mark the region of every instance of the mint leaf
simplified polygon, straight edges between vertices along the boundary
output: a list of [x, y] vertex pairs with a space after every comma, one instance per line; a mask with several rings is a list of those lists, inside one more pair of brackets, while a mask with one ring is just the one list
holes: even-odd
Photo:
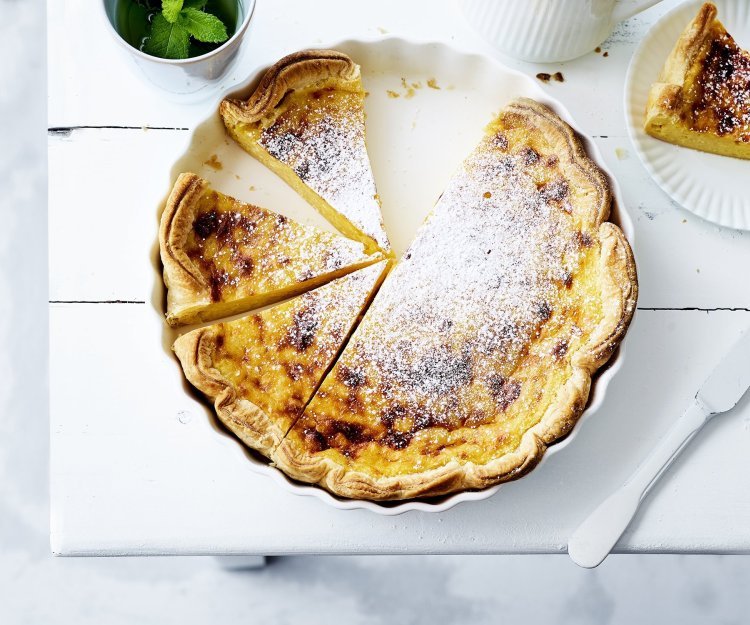
[[170, 59], [183, 59], [188, 57], [189, 47], [189, 34], [180, 23], [170, 23], [163, 14], [160, 13], [153, 16], [151, 27], [151, 33], [144, 46], [144, 51], [154, 56]]
[[184, 29], [198, 41], [208, 43], [218, 43], [226, 41], [228, 36], [225, 26], [221, 20], [213, 15], [192, 7], [183, 9], [180, 14], [178, 22]]
[[183, 0], [162, 0], [162, 14], [169, 23], [175, 23], [183, 7]]

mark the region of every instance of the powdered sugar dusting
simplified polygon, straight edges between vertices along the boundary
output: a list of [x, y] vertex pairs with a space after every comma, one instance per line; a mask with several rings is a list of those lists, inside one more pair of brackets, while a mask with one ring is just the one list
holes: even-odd
[[342, 342], [367, 300], [385, 266], [385, 260], [354, 272], [312, 291], [307, 292], [301, 296], [295, 322], [289, 329], [290, 342], [300, 351], [304, 351], [315, 339], [317, 352], [325, 356], [329, 362], [338, 351]]
[[479, 417], [469, 413], [476, 402], [458, 402], [457, 394], [478, 376], [503, 411], [518, 395], [517, 385], [505, 379], [539, 328], [552, 315], [556, 293], [577, 270], [580, 254], [569, 213], [567, 182], [559, 178], [538, 186], [526, 172], [541, 157], [529, 148], [510, 154], [503, 136], [487, 137], [452, 179], [432, 214], [382, 289], [340, 362], [351, 368], [375, 371], [381, 382], [372, 393], [426, 416], [433, 426], [438, 418], [464, 421]]
[[213, 358], [214, 364], [235, 387], [240, 396], [251, 401], [289, 427], [293, 421], [299, 415], [342, 345], [366, 302], [385, 266], [385, 262], [380, 262], [333, 281], [287, 302], [260, 312], [218, 325], [220, 335]]
[[[360, 230], [372, 238], [380, 248], [387, 251], [390, 247], [383, 225], [376, 189], [365, 144], [364, 110], [360, 107], [340, 107], [333, 110], [326, 107], [325, 97], [312, 100], [302, 107], [302, 113], [295, 110], [295, 121], [285, 120], [262, 130], [260, 144], [276, 159], [290, 166], [305, 184], [311, 188]], [[305, 109], [310, 109], [310, 114], [306, 115]], [[300, 116], [304, 123], [297, 121]]]

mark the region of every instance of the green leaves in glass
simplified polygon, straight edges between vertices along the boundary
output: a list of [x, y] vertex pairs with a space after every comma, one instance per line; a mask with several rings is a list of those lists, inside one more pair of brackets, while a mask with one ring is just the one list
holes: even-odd
[[200, 42], [213, 43], [219, 43], [227, 40], [227, 31], [225, 26], [219, 18], [196, 8], [186, 8], [181, 11], [177, 22], [193, 37]]
[[183, 0], [162, 0], [162, 14], [169, 23], [174, 24], [177, 20], [183, 8]]
[[167, 59], [181, 59], [188, 58], [189, 48], [189, 33], [178, 22], [170, 23], [162, 12], [154, 16], [152, 20], [151, 31], [151, 35], [146, 41], [144, 48], [145, 52], [151, 55]]
[[225, 42], [228, 37], [226, 26], [219, 18], [205, 11], [206, 0], [162, 0], [162, 9], [160, 13], [154, 14], [151, 23], [150, 34], [146, 40], [143, 49], [146, 53], [159, 57], [169, 59], [186, 59], [190, 54], [190, 37], [199, 42], [215, 44]]

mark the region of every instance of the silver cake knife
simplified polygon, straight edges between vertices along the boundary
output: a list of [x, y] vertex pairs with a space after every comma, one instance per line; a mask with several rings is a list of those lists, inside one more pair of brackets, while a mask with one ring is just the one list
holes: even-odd
[[575, 531], [568, 542], [568, 552], [572, 560], [580, 566], [588, 568], [596, 567], [605, 559], [633, 518], [639, 506], [654, 484], [701, 428], [714, 416], [728, 411], [735, 407], [750, 386], [750, 329], [747, 329], [699, 389], [693, 402], [660, 442], [656, 448], [621, 488], [607, 498]]

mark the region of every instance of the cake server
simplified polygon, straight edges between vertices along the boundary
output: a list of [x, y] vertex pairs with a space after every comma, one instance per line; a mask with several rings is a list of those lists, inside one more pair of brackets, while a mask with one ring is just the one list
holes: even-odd
[[605, 559], [633, 518], [639, 506], [654, 484], [703, 426], [714, 416], [728, 411], [735, 407], [750, 386], [750, 329], [747, 329], [699, 389], [692, 403], [660, 442], [656, 448], [621, 488], [607, 498], [575, 531], [568, 542], [568, 552], [572, 560], [580, 566], [588, 568], [596, 567]]

